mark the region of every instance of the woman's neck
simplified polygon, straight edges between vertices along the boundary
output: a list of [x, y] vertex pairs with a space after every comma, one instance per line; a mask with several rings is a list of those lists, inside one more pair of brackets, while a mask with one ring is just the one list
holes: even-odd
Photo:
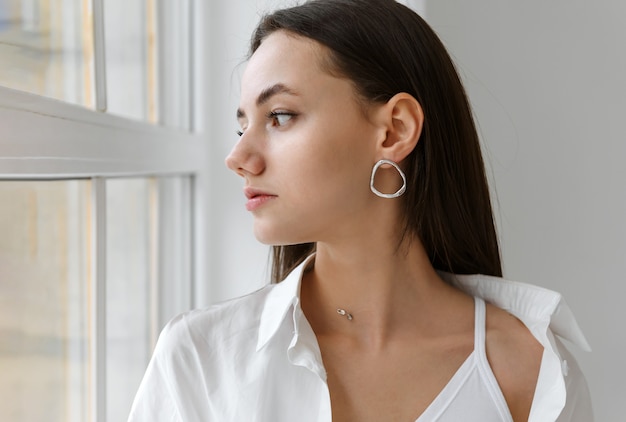
[[[406, 328], [421, 330], [426, 334], [433, 329], [433, 318], [443, 306], [455, 298], [460, 301], [459, 292], [442, 281], [433, 268], [419, 240], [414, 240], [399, 248], [392, 245], [360, 244], [347, 247], [318, 243], [315, 261], [311, 270], [304, 275], [301, 290], [302, 308], [317, 335], [352, 335], [355, 341], [371, 348], [381, 347], [400, 332], [406, 332]], [[345, 315], [338, 313], [338, 309], [345, 311]], [[348, 312], [353, 319], [347, 319]]]

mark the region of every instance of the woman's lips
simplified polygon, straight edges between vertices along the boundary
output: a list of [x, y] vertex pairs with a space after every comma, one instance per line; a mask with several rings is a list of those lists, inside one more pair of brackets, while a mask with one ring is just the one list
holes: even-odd
[[246, 204], [246, 209], [249, 211], [254, 211], [263, 205], [267, 202], [275, 198], [276, 198], [276, 196], [270, 195], [258, 195], [248, 199], [248, 200]]
[[277, 197], [278, 196], [263, 191], [252, 188], [244, 188], [244, 194], [248, 200], [246, 204], [246, 209], [249, 211], [254, 211], [256, 210], [267, 202]]

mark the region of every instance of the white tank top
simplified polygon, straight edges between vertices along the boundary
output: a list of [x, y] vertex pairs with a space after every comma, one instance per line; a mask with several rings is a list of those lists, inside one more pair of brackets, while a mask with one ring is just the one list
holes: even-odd
[[486, 309], [484, 300], [480, 298], [475, 298], [475, 341], [474, 350], [435, 399], [415, 422], [514, 422], [501, 390], [492, 371], [487, 359], [485, 345]]

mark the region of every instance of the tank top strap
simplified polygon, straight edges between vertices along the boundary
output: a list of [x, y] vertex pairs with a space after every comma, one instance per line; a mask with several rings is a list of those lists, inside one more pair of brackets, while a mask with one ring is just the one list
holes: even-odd
[[474, 338], [474, 350], [481, 358], [486, 357], [486, 349], [485, 345], [486, 337], [486, 305], [483, 299], [478, 297], [474, 297], [475, 307]]
[[474, 354], [480, 374], [480, 376], [489, 394], [503, 421], [513, 421], [505, 399], [490, 365], [488, 361], [486, 350], [486, 303], [484, 299], [475, 296], [475, 339]]

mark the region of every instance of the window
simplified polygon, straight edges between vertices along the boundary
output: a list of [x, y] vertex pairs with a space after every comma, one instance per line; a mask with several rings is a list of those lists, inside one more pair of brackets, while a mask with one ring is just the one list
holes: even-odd
[[194, 257], [197, 251], [193, 228], [199, 218], [197, 210], [198, 180], [203, 176], [205, 147], [195, 129], [193, 88], [195, 33], [193, 0], [172, 2], [107, 0], [9, 0], [0, 3], [0, 365], [1, 421], [85, 421], [100, 422], [125, 420], [161, 327], [173, 315], [194, 305]]

